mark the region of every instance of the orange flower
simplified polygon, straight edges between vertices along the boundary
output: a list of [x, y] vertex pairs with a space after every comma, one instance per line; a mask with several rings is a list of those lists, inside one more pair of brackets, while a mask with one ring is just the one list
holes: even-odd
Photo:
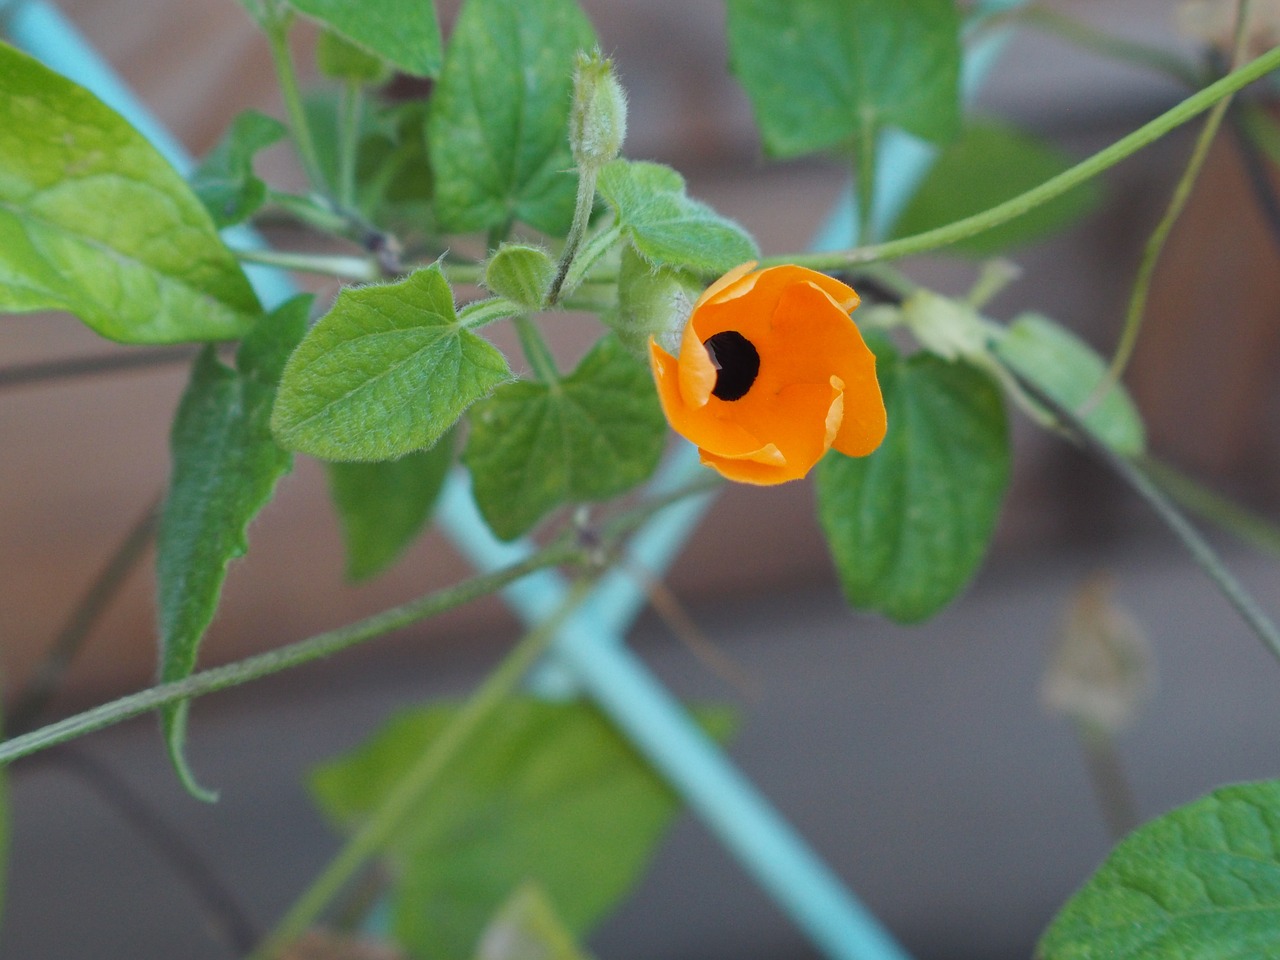
[[754, 261], [737, 267], [711, 285], [697, 301], [683, 334], [678, 361], [651, 339], [651, 363], [664, 413], [674, 429], [699, 447], [702, 461], [729, 479], [756, 484], [775, 484], [802, 478], [831, 447], [851, 457], [869, 454], [881, 443], [886, 429], [885, 409], [875, 373], [875, 359], [848, 314], [860, 301], [854, 289], [821, 273], [791, 265], [752, 271]]

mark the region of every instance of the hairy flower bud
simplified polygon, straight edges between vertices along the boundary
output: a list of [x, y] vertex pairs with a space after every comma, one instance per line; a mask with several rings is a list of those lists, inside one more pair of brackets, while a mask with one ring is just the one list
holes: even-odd
[[575, 70], [573, 100], [570, 116], [569, 137], [572, 153], [579, 168], [596, 168], [618, 157], [626, 132], [626, 97], [613, 72], [612, 62], [597, 51], [578, 53]]

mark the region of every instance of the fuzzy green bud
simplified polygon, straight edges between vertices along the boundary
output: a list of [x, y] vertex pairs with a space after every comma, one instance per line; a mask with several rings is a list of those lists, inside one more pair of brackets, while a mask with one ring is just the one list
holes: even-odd
[[569, 140], [574, 159], [579, 168], [596, 168], [616, 158], [625, 139], [627, 110], [625, 93], [614, 75], [612, 61], [604, 57], [597, 50], [590, 53], [580, 51], [576, 59], [573, 97], [569, 125]]
[[485, 267], [484, 284], [488, 289], [499, 296], [534, 310], [540, 309], [545, 303], [547, 295], [556, 272], [556, 264], [544, 251], [536, 247], [520, 244], [503, 244], [492, 256]]
[[615, 331], [625, 347], [638, 356], [647, 357], [649, 337], [653, 337], [669, 352], [678, 354], [680, 336], [704, 284], [694, 275], [675, 269], [651, 266], [628, 245], [623, 252], [619, 270], [618, 307], [601, 318]]

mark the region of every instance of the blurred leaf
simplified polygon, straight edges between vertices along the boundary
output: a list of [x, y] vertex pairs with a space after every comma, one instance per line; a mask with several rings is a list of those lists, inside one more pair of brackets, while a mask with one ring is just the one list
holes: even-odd
[[1215, 960], [1276, 957], [1280, 912], [1280, 781], [1271, 780], [1225, 787], [1140, 827], [1114, 849], [1103, 865], [1067, 903], [1042, 938], [1035, 953], [1039, 960]]
[[321, 29], [316, 38], [316, 65], [321, 74], [333, 79], [371, 86], [383, 84], [391, 78], [393, 71], [390, 65], [380, 57], [349, 41], [340, 34], [330, 29]]
[[705, 274], [720, 274], [760, 255], [755, 242], [740, 226], [718, 214], [708, 206], [687, 196], [684, 179], [677, 172], [661, 164], [615, 160], [600, 169], [598, 192], [616, 212], [619, 224], [639, 254], [652, 264], [681, 268]]
[[1114, 735], [1127, 727], [1151, 691], [1153, 675], [1152, 655], [1143, 630], [1130, 614], [1114, 602], [1112, 580], [1104, 575], [1095, 575], [1081, 585], [1072, 598], [1058, 640], [1041, 683], [1041, 699], [1048, 710], [1082, 724], [1087, 732]]
[[847, 150], [853, 141], [875, 135], [883, 126], [896, 126], [929, 141], [943, 142], [960, 132], [959, 73], [960, 64], [959, 17], [953, 0], [913, 0], [909, 3], [885, 3], [880, 0], [727, 0], [730, 66], [750, 98], [766, 149], [775, 156], [789, 157], [830, 148]]
[[465, 0], [454, 28], [440, 79], [433, 95], [428, 125], [428, 148], [436, 182], [436, 211], [443, 228], [452, 233], [504, 228], [516, 219], [553, 236], [564, 236], [573, 216], [576, 184], [567, 136], [575, 53], [596, 45], [592, 28], [574, 0]]
[[285, 367], [272, 421], [276, 437], [285, 447], [328, 460], [391, 460], [434, 445], [468, 407], [510, 376], [505, 358], [494, 346], [459, 325], [450, 289], [437, 264], [395, 283], [343, 289], [329, 312], [311, 329]]
[[238, 114], [222, 138], [191, 176], [190, 184], [219, 228], [245, 221], [266, 202], [267, 185], [253, 173], [253, 160], [256, 153], [282, 139], [287, 131], [284, 125], [275, 119], [253, 110], [248, 110]]
[[453, 433], [448, 433], [429, 449], [409, 453], [397, 460], [369, 463], [331, 463], [327, 465], [330, 491], [340, 519], [346, 550], [348, 579], [365, 580], [389, 568], [417, 537], [431, 515], [453, 460]]
[[647, 366], [624, 349], [614, 337], [606, 336], [590, 351], [575, 371], [554, 384], [520, 381], [501, 385], [490, 398], [473, 406], [469, 417], [471, 429], [463, 459], [472, 473], [475, 501], [492, 530], [508, 541], [529, 531], [549, 511], [562, 504], [604, 500], [625, 492], [648, 477], [656, 467], [666, 442], [666, 425]]
[[961, 361], [947, 362], [923, 351], [903, 360], [882, 338], [867, 337], [877, 356], [877, 374], [885, 399], [889, 428], [880, 449], [865, 458], [851, 458], [832, 452], [818, 465], [817, 486], [819, 515], [845, 594], [855, 608], [876, 610], [899, 622], [916, 622], [934, 615], [970, 582], [991, 539], [1011, 470], [1006, 417], [1000, 392], [987, 374]]
[[1091, 348], [1072, 333], [1049, 318], [1036, 313], [1024, 313], [1015, 319], [994, 345], [999, 359], [1036, 384], [1061, 405], [1080, 414], [1085, 423], [1104, 443], [1125, 456], [1138, 456], [1145, 448], [1145, 432], [1141, 418], [1123, 385], [1113, 387], [1099, 403], [1093, 403], [1094, 391], [1103, 380], [1107, 365]]
[[[235, 372], [222, 364], [211, 346], [198, 357], [173, 425], [171, 441], [173, 469], [157, 537], [157, 601], [161, 647], [161, 681], [170, 682], [186, 678], [195, 667], [199, 644], [214, 615], [229, 562], [247, 551], [247, 526], [271, 497], [278, 479], [291, 468], [291, 456], [272, 439], [269, 420], [281, 369], [305, 330], [311, 297], [300, 295], [262, 319], [240, 346]], [[193, 796], [214, 799], [196, 783], [183, 755], [188, 703], [183, 702], [161, 710], [162, 722], [172, 761], [181, 780]]]
[[183, 179], [129, 123], [86, 90], [11, 47], [0, 42], [0, 210], [0, 311], [66, 310], [104, 336], [125, 342], [152, 343], [229, 339], [245, 334], [262, 312], [245, 275], [219, 237], [207, 212]]
[[536, 883], [525, 883], [520, 886], [502, 906], [484, 930], [474, 955], [474, 960], [588, 960], [588, 956], [580, 950], [556, 913], [545, 893]]
[[[945, 147], [894, 227], [894, 236], [903, 237], [930, 230], [987, 210], [1040, 184], [1073, 166], [1071, 158], [1039, 139], [1020, 132], [1006, 125], [989, 121], [972, 124], [960, 139]], [[990, 257], [1039, 239], [1065, 227], [1089, 212], [1100, 201], [1101, 189], [1091, 180], [997, 227], [948, 246], [945, 251], [978, 257]]]
[[320, 22], [352, 43], [389, 62], [402, 72], [417, 76], [434, 77], [439, 72], [442, 55], [442, 42], [433, 0], [288, 0], [289, 5]]
[[[581, 936], [628, 892], [639, 876], [678, 808], [677, 797], [591, 705], [518, 699], [507, 702], [481, 730], [389, 842], [387, 853], [395, 869], [396, 882], [391, 898], [394, 933], [418, 960], [450, 960], [469, 955], [491, 918], [517, 885], [532, 881], [546, 891], [571, 935]], [[348, 827], [359, 824], [395, 786], [403, 772], [453, 718], [457, 707], [438, 706], [401, 714], [358, 750], [315, 771], [311, 790], [329, 816]], [[736, 725], [729, 710], [700, 710], [699, 719], [712, 734], [724, 740]]]

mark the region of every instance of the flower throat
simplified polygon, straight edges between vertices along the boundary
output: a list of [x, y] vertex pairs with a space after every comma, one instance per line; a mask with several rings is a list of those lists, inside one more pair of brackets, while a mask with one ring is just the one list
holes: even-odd
[[739, 332], [730, 330], [717, 333], [703, 343], [718, 374], [711, 394], [722, 401], [735, 401], [745, 396], [757, 378], [760, 365], [759, 353], [751, 342]]

